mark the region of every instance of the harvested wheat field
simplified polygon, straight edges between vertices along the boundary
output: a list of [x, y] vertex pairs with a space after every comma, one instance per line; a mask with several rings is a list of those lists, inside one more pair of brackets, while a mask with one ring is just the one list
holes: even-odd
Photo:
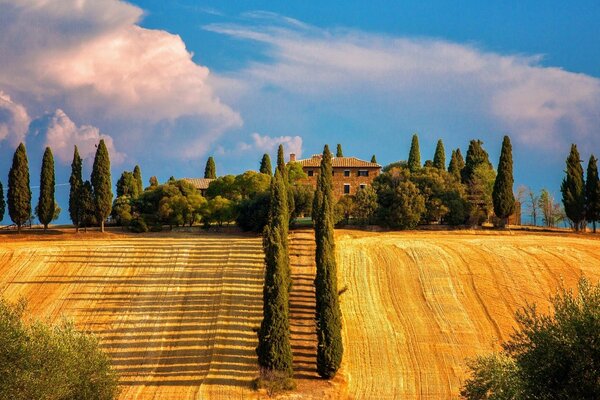
[[[294, 283], [290, 297], [292, 343], [297, 391], [283, 396], [287, 398], [430, 399], [456, 398], [465, 372], [465, 358], [498, 348], [499, 341], [508, 338], [514, 324], [513, 311], [531, 300], [547, 306], [548, 295], [562, 282], [572, 287], [583, 272], [594, 280], [600, 278], [600, 242], [588, 236], [529, 233], [510, 234], [462, 232], [427, 232], [371, 233], [345, 230], [336, 232], [340, 289], [346, 287], [341, 303], [344, 316], [345, 356], [340, 373], [331, 383], [319, 379], [315, 373], [314, 294], [314, 243], [311, 230], [291, 232], [290, 255]], [[0, 293], [12, 300], [24, 295], [33, 315], [54, 320], [62, 316], [73, 318], [79, 327], [96, 333], [122, 377], [122, 399], [249, 399], [265, 396], [250, 389], [250, 382], [258, 373], [254, 349], [257, 341], [253, 329], [261, 324], [263, 260], [260, 237], [219, 234], [190, 234], [105, 235], [95, 234], [32, 236], [0, 235]]]
[[600, 278], [600, 241], [585, 236], [529, 234], [476, 234], [448, 232], [369, 233], [342, 231], [338, 233], [337, 250], [340, 286], [349, 288], [342, 296], [345, 349], [343, 367], [350, 397], [358, 399], [439, 399], [456, 398], [465, 375], [465, 358], [497, 349], [500, 341], [508, 338], [515, 323], [513, 316], [516, 309], [528, 301], [540, 304], [545, 312], [548, 302], [548, 297], [562, 281], [568, 287], [574, 287], [582, 272], [595, 282]]

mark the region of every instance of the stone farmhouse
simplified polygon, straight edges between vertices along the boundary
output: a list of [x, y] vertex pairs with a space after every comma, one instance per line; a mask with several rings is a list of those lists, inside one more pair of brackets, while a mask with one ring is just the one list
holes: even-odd
[[[371, 185], [373, 181], [381, 172], [382, 166], [378, 164], [352, 157], [332, 157], [333, 180], [332, 178], [334, 197], [339, 198], [345, 195], [354, 195], [361, 189]], [[322, 156], [321, 154], [314, 155], [309, 159], [296, 160], [296, 154], [290, 154], [290, 162], [298, 162], [301, 166], [308, 177], [298, 183], [310, 184], [316, 189], [317, 177], [320, 172], [320, 167]]]

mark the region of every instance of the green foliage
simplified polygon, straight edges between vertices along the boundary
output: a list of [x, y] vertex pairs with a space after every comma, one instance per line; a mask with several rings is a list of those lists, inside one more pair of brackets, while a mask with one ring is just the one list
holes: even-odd
[[135, 180], [136, 194], [135, 198], [136, 197], [140, 195], [143, 191], [143, 183], [141, 171], [139, 165], [135, 165], [133, 172], [133, 176]]
[[371, 158], [371, 161], [369, 162], [373, 163], [377, 163], [376, 155], [374, 153]]
[[460, 148], [452, 151], [451, 160], [448, 169], [448, 171], [458, 179], [460, 180], [462, 171], [465, 166], [465, 162], [462, 155]]
[[93, 193], [93, 189], [91, 184], [89, 181], [85, 181], [81, 189], [80, 194], [79, 213], [80, 211], [80, 226], [86, 228], [97, 224], [96, 212], [96, 208]]
[[289, 288], [291, 284], [288, 245], [288, 194], [285, 179], [278, 167], [272, 180], [270, 191], [269, 219], [263, 234], [263, 244], [266, 266], [263, 293], [263, 318], [258, 334], [258, 345], [256, 349], [259, 364], [265, 371], [277, 371], [281, 374], [291, 378], [293, 373], [292, 364], [292, 352], [290, 342], [289, 311]]
[[216, 170], [216, 165], [213, 157], [211, 155], [207, 160], [205, 167], [204, 176], [205, 179], [216, 179], [217, 175]]
[[120, 196], [116, 198], [112, 208], [112, 215], [115, 220], [119, 225], [124, 226], [128, 226], [133, 218], [132, 208], [131, 203], [131, 198], [127, 196]]
[[600, 182], [598, 174], [597, 159], [592, 155], [591, 155], [588, 163], [586, 184], [585, 189], [586, 213], [587, 220], [593, 223], [594, 233], [596, 230], [596, 223], [600, 218]]
[[416, 171], [421, 168], [420, 153], [419, 142], [417, 134], [414, 134], [412, 138], [410, 150], [408, 159], [407, 163], [410, 170], [412, 172]]
[[49, 224], [53, 219], [56, 206], [55, 201], [55, 180], [54, 159], [50, 148], [46, 147], [43, 157], [40, 181], [40, 193], [36, 211], [39, 220], [44, 226], [45, 231]]
[[124, 171], [117, 182], [116, 186], [117, 192], [117, 197], [127, 196], [132, 199], [136, 199], [141, 193], [139, 189], [140, 183], [136, 178], [134, 172]]
[[244, 231], [262, 232], [268, 221], [269, 206], [270, 198], [270, 191], [256, 194], [253, 198], [245, 199], [238, 203], [237, 208], [236, 224]]
[[291, 195], [293, 199], [293, 209], [290, 210], [290, 221], [304, 215], [311, 215], [312, 206], [314, 199], [314, 194], [315, 192], [312, 186], [306, 185], [297, 184], [290, 187], [289, 195]]
[[341, 333], [342, 325], [342, 319], [339, 301], [337, 277], [337, 266], [335, 256], [334, 221], [334, 200], [332, 188], [332, 175], [331, 154], [326, 144], [323, 153], [320, 171], [317, 181], [317, 190], [315, 194], [313, 206], [313, 216], [315, 233], [316, 249], [315, 257], [316, 263], [316, 274], [315, 281], [317, 338], [318, 342], [317, 351], [317, 371], [320, 376], [327, 379], [333, 378], [339, 369], [343, 356], [343, 346]]
[[272, 176], [273, 172], [272, 171], [272, 167], [270, 158], [269, 154], [265, 153], [262, 158], [261, 160], [259, 172], [270, 176]]
[[295, 389], [296, 385], [293, 379], [285, 372], [283, 372], [261, 368], [260, 372], [260, 376], [252, 381], [252, 386], [254, 390], [265, 389], [268, 396], [273, 397], [285, 391], [290, 391]]
[[422, 216], [425, 211], [425, 200], [416, 185], [410, 181], [410, 172], [405, 169], [395, 168], [388, 172], [380, 175], [373, 181], [373, 186], [377, 194], [379, 207], [378, 212], [378, 219], [384, 225], [395, 228], [406, 229], [410, 229], [416, 227]]
[[370, 186], [366, 186], [365, 188], [358, 191], [354, 198], [354, 216], [359, 224], [370, 224], [374, 222], [374, 220], [378, 206], [377, 199], [377, 195], [374, 189]]
[[96, 215], [101, 225], [101, 231], [104, 232], [104, 220], [110, 215], [113, 199], [112, 186], [109, 155], [108, 150], [103, 139], [101, 139], [98, 145], [94, 161], [91, 177], [91, 181], [93, 189], [94, 199], [96, 210]]
[[134, 218], [130, 223], [128, 227], [128, 228], [131, 232], [138, 233], [143, 233], [148, 232], [148, 227], [146, 223], [143, 218]]
[[[482, 165], [487, 167], [490, 169], [494, 169], [489, 159], [488, 153], [482, 148], [483, 142], [480, 140], [471, 140], [469, 146], [466, 157], [464, 168], [461, 169], [461, 178], [463, 183], [468, 185], [474, 178], [476, 169]], [[457, 158], [458, 156], [458, 150], [457, 151]]]
[[572, 144], [570, 153], [566, 161], [566, 176], [563, 180], [561, 186], [562, 198], [565, 211], [567, 216], [573, 223], [576, 230], [579, 230], [581, 224], [585, 217], [585, 191], [583, 175], [583, 169], [581, 165], [580, 155], [575, 144]]
[[334, 225], [346, 225], [350, 222], [350, 218], [354, 216], [355, 210], [355, 203], [354, 196], [348, 195], [342, 197], [335, 203], [334, 212]]
[[253, 197], [260, 193], [266, 192], [269, 188], [272, 176], [254, 171], [247, 171], [242, 174], [238, 175], [234, 178], [232, 190], [235, 194], [232, 198], [248, 199]]
[[493, 203], [492, 196], [496, 175], [495, 171], [488, 164], [480, 164], [475, 169], [471, 179], [466, 187], [470, 213], [468, 222], [472, 225], [479, 225], [488, 220], [493, 211]]
[[234, 200], [239, 199], [239, 194], [238, 189], [235, 183], [235, 175], [226, 175], [218, 178], [211, 182], [210, 183], [206, 191], [206, 197], [210, 199], [219, 196], [223, 197], [230, 200]]
[[297, 162], [289, 162], [286, 166], [286, 170], [288, 178], [288, 183], [293, 184], [299, 180], [307, 178], [307, 174], [304, 171], [301, 164]]
[[581, 278], [576, 292], [562, 288], [551, 299], [551, 311], [549, 315], [540, 314], [536, 306], [531, 304], [516, 313], [517, 328], [507, 343], [503, 344], [503, 350], [500, 356], [486, 357], [471, 363], [472, 375], [463, 388], [463, 395], [471, 399], [600, 399], [600, 381], [597, 374], [600, 369], [600, 343], [597, 339], [600, 328], [600, 286], [590, 284], [585, 278]]
[[118, 392], [118, 378], [110, 363], [109, 358], [100, 349], [97, 339], [93, 336], [77, 331], [71, 323], [64, 321], [60, 324], [52, 327], [40, 322], [24, 323], [25, 302], [11, 304], [0, 298], [0, 377], [0, 400], [60, 399], [86, 399], [105, 400], [117, 398]]
[[382, 168], [382, 172], [385, 173], [389, 172], [393, 169], [408, 169], [408, 165], [407, 162], [403, 161], [397, 161], [399, 162], [394, 162], [387, 165]]
[[277, 162], [277, 169], [279, 169], [283, 176], [285, 181], [287, 181], [286, 170], [286, 166], [284, 152], [284, 148], [282, 144], [281, 143], [278, 147]]
[[81, 191], [83, 186], [82, 171], [82, 160], [79, 154], [77, 146], [74, 146], [74, 151], [73, 160], [71, 166], [71, 175], [69, 181], [70, 185], [69, 200], [69, 212], [72, 223], [73, 223], [78, 231], [81, 219], [80, 202]]
[[341, 144], [337, 144], [336, 155], [336, 157], [344, 157], [343, 154], [342, 148]]
[[149, 182], [150, 188], [154, 188], [158, 186], [159, 184], [158, 180], [156, 176], [152, 176], [151, 178], [150, 176]]
[[216, 196], [215, 198], [209, 200], [207, 206], [205, 213], [203, 215], [207, 223], [215, 221], [220, 227], [225, 223], [231, 222], [236, 219], [234, 203], [228, 199], [220, 196]]
[[434, 167], [441, 170], [445, 170], [446, 168], [445, 164], [446, 160], [445, 155], [445, 151], [443, 143], [441, 139], [439, 139], [437, 143], [433, 160], [433, 167]]
[[510, 140], [508, 136], [504, 136], [500, 158], [498, 166], [498, 170], [493, 189], [492, 197], [493, 201], [494, 214], [503, 221], [503, 226], [506, 219], [515, 211], [515, 200], [513, 192], [514, 179], [513, 176], [513, 171], [512, 148]]
[[25, 147], [22, 142], [17, 148], [14, 154], [12, 165], [9, 172], [8, 187], [8, 191], [7, 195], [9, 214], [13, 222], [18, 226], [19, 233], [22, 225], [30, 219], [31, 213], [31, 198], [30, 181], [28, 161]]

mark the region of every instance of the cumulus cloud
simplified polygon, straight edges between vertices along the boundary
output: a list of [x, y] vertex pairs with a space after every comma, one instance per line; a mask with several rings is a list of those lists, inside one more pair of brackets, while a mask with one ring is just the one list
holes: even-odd
[[59, 109], [52, 114], [45, 116], [36, 133], [45, 139], [44, 147], [49, 146], [51, 147], [55, 156], [65, 165], [72, 160], [73, 154], [73, 146], [77, 144], [80, 155], [83, 159], [92, 160], [96, 151], [96, 146], [101, 139], [104, 140], [109, 152], [112, 163], [118, 164], [124, 161], [125, 155], [116, 149], [112, 137], [101, 133], [97, 127], [87, 125], [77, 126], [63, 110]]
[[249, 143], [245, 141], [239, 142], [237, 144], [233, 149], [229, 150], [222, 146], [217, 147], [217, 153], [222, 155], [229, 154], [234, 154], [248, 152], [275, 153], [281, 143], [284, 147], [284, 153], [287, 157], [291, 153], [295, 154], [299, 158], [302, 153], [303, 140], [301, 136], [277, 136], [261, 135], [255, 132], [251, 134], [251, 142]]
[[[276, 87], [293, 94], [319, 100], [328, 99], [364, 98], [366, 102], [387, 98], [394, 102], [425, 104], [432, 109], [459, 108], [467, 109], [470, 114], [492, 120], [498, 131], [508, 132], [521, 142], [548, 148], [564, 147], [564, 142], [573, 141], [600, 145], [600, 136], [592, 134], [600, 124], [600, 79], [543, 65], [543, 58], [539, 56], [505, 55], [482, 50], [473, 45], [459, 44], [437, 39], [394, 37], [347, 29], [321, 29], [290, 19], [267, 13], [246, 15], [248, 23], [207, 25], [206, 29], [240, 39], [255, 41], [266, 45], [267, 61], [251, 63], [245, 70], [226, 77], [268, 88]], [[257, 89], [248, 85], [244, 88], [251, 94]]]
[[0, 90], [0, 142], [8, 138], [13, 145], [23, 140], [27, 132], [30, 122], [30, 118], [24, 106], [13, 101], [10, 96]]

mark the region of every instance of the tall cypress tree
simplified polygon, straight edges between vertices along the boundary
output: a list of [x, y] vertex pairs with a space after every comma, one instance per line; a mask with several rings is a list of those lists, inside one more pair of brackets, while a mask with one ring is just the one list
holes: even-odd
[[337, 267], [335, 257], [334, 222], [334, 200], [332, 188], [332, 175], [331, 154], [327, 145], [325, 146], [321, 163], [321, 169], [317, 181], [317, 190], [314, 201], [314, 223], [316, 247], [316, 275], [315, 279], [316, 303], [316, 319], [318, 344], [317, 351], [317, 371], [321, 377], [328, 379], [334, 377], [341, 364], [343, 353], [343, 347], [341, 331], [342, 321], [337, 282]]
[[569, 156], [566, 161], [566, 175], [561, 184], [562, 199], [566, 215], [574, 224], [575, 230], [578, 231], [585, 217], [585, 192], [583, 176], [583, 170], [579, 153], [575, 144], [572, 144]]
[[270, 158], [269, 154], [265, 153], [262, 158], [261, 160], [260, 167], [260, 172], [267, 175], [272, 176], [273, 172], [272, 171], [272, 167]]
[[464, 159], [461, 152], [460, 148], [452, 151], [451, 159], [449, 164], [448, 171], [458, 179], [461, 180], [461, 172], [465, 165]]
[[377, 163], [377, 160], [375, 154], [373, 154], [371, 158], [371, 163]]
[[476, 168], [481, 165], [487, 165], [490, 169], [494, 168], [489, 160], [489, 156], [487, 152], [482, 148], [483, 142], [480, 140], [471, 140], [469, 146], [467, 153], [464, 167], [461, 171], [461, 176], [463, 183], [467, 184], [467, 183], [471, 182], [474, 176]]
[[5, 209], [6, 205], [4, 197], [4, 191], [3, 186], [1, 180], [0, 182], [0, 222], [2, 221], [4, 217]]
[[12, 165], [9, 172], [8, 187], [8, 191], [7, 195], [9, 214], [12, 220], [17, 226], [19, 233], [21, 230], [21, 226], [29, 220], [31, 216], [31, 200], [30, 179], [28, 161], [25, 145], [21, 142], [14, 154]]
[[438, 169], [441, 170], [445, 170], [446, 168], [445, 164], [446, 160], [445, 155], [445, 151], [443, 143], [441, 139], [439, 139], [437, 143], [435, 152], [433, 160], [433, 166]]
[[600, 183], [597, 164], [597, 157], [596, 159], [593, 154], [590, 157], [588, 164], [586, 178], [585, 196], [586, 204], [586, 217], [588, 221], [592, 222], [593, 226], [593, 232], [596, 233], [596, 223], [600, 218]]
[[216, 179], [217, 174], [216, 173], [216, 165], [213, 157], [211, 155], [207, 160], [205, 168], [204, 177], [206, 179]]
[[143, 192], [143, 183], [141, 171], [139, 165], [135, 165], [133, 172], [133, 174], [135, 181], [137, 191], [137, 195], [136, 197], [142, 194]]
[[417, 171], [421, 168], [420, 151], [418, 137], [415, 133], [412, 138], [410, 150], [407, 164], [411, 172]]
[[55, 211], [55, 174], [53, 154], [50, 147], [46, 147], [43, 157], [40, 179], [40, 194], [37, 209], [38, 219], [43, 225], [45, 230], [47, 230], [48, 225], [53, 219]]
[[71, 175], [69, 181], [70, 185], [69, 202], [69, 212], [72, 223], [74, 224], [77, 232], [79, 231], [79, 227], [81, 223], [81, 191], [83, 186], [82, 173], [82, 160], [79, 154], [77, 146], [75, 145], [73, 159], [71, 166]]
[[290, 276], [288, 245], [288, 210], [287, 189], [281, 172], [277, 168], [271, 182], [269, 213], [268, 223], [265, 227], [263, 238], [263, 245], [265, 253], [265, 276], [263, 292], [263, 319], [258, 334], [258, 345], [256, 350], [259, 365], [268, 370], [281, 372], [291, 377], [293, 373], [292, 366], [292, 352], [290, 342], [289, 313], [289, 295], [288, 291]]
[[343, 157], [343, 153], [341, 144], [337, 144], [336, 155], [336, 157]]
[[277, 169], [281, 172], [282, 176], [287, 183], [287, 176], [285, 159], [284, 154], [284, 149], [283, 144], [279, 144], [278, 148], [277, 161]]
[[78, 205], [79, 209], [79, 225], [84, 227], [84, 231], [87, 232], [87, 227], [95, 223], [96, 223], [96, 207], [93, 192], [92, 184], [86, 180], [82, 185], [79, 191], [80, 196]]
[[513, 174], [512, 146], [508, 136], [504, 136], [502, 146], [495, 183], [493, 188], [492, 197], [495, 215], [502, 220], [504, 225], [508, 217], [514, 212], [515, 206], [515, 200], [513, 192], [514, 179]]
[[94, 161], [91, 178], [91, 183], [93, 187], [94, 198], [96, 209], [96, 214], [101, 225], [101, 232], [104, 232], [104, 221], [111, 213], [113, 197], [112, 188], [110, 164], [109, 154], [103, 139], [101, 139], [98, 145]]

